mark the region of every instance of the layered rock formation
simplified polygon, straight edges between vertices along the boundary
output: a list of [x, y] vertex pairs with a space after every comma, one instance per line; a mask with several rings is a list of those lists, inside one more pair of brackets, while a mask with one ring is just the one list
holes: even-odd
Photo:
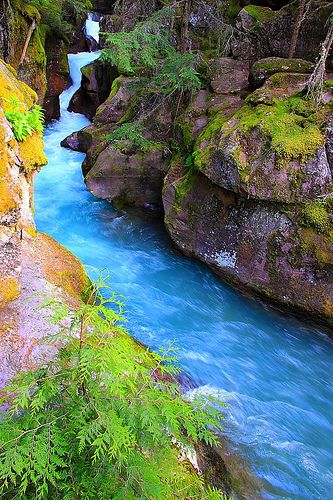
[[89, 283], [82, 265], [73, 255], [49, 236], [36, 232], [33, 216], [32, 195], [33, 176], [47, 161], [43, 151], [43, 142], [40, 133], [35, 132], [22, 141], [16, 141], [12, 128], [4, 113], [9, 109], [8, 96], [14, 97], [29, 110], [37, 100], [37, 95], [26, 85], [18, 80], [14, 69], [0, 61], [0, 75], [1, 79], [0, 94], [1, 101], [0, 118], [0, 312], [0, 386], [17, 370], [28, 367], [39, 360], [47, 358], [52, 355], [52, 348], [38, 345], [39, 339], [52, 332], [47, 317], [47, 313], [36, 309], [44, 299], [51, 298], [64, 301], [72, 307], [80, 305], [81, 295]]

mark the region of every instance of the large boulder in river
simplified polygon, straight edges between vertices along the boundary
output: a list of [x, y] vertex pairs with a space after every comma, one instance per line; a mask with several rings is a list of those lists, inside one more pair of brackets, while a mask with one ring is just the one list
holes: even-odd
[[[80, 144], [90, 144], [83, 167], [83, 171], [88, 189], [95, 195], [111, 202], [117, 207], [132, 205], [142, 206], [152, 204], [162, 205], [161, 194], [164, 178], [170, 158], [168, 143], [172, 134], [172, 128], [176, 106], [172, 98], [166, 98], [164, 94], [156, 94], [153, 99], [137, 88], [135, 79], [131, 78], [119, 77], [114, 81], [109, 97], [98, 109], [93, 121], [93, 125], [79, 132], [77, 138]], [[142, 126], [142, 145], [126, 136], [127, 127], [131, 127], [133, 119]], [[109, 135], [118, 130], [125, 130], [123, 139], [113, 142]], [[134, 138], [140, 134], [133, 130]]]
[[111, 201], [115, 208], [120, 208], [131, 205], [141, 206], [148, 205], [161, 205], [161, 197], [163, 182], [169, 160], [168, 155], [165, 154], [161, 148], [152, 149], [146, 152], [124, 152], [113, 149], [109, 146], [100, 153], [95, 163], [86, 176], [85, 180], [88, 188], [95, 196]]
[[287, 306], [294, 312], [303, 312], [309, 316], [316, 316], [333, 325], [333, 223], [332, 213], [329, 208], [322, 207], [316, 203], [288, 207], [261, 201], [243, 198], [214, 184], [206, 177], [175, 162], [167, 175], [163, 192], [166, 227], [176, 247], [185, 255], [198, 258], [207, 264], [218, 274], [240, 288], [260, 294], [273, 302]]
[[99, 60], [97, 60], [81, 68], [82, 78], [80, 88], [75, 93], [71, 99], [69, 105], [68, 110], [83, 114], [91, 120], [94, 116], [98, 107], [106, 100], [109, 95], [112, 83], [119, 75], [117, 70], [114, 66]]

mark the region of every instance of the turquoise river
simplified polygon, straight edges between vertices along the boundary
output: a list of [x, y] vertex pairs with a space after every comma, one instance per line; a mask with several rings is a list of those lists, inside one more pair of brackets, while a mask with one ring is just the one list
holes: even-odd
[[35, 184], [35, 213], [38, 230], [48, 233], [67, 247], [83, 261], [92, 277], [97, 269], [109, 269], [113, 289], [125, 296], [129, 320], [127, 326], [132, 334], [153, 349], [174, 340], [179, 348], [180, 364], [199, 389], [208, 393], [220, 390], [228, 403], [226, 413], [225, 432], [237, 453], [244, 458], [263, 483], [265, 497], [273, 499], [331, 499], [333, 494], [333, 343], [324, 332], [246, 298], [226, 285], [207, 268], [196, 261], [182, 257], [174, 251], [159, 218], [136, 211], [119, 214], [106, 202], [97, 199], [86, 190], [81, 173], [81, 165], [84, 155], [60, 147], [60, 141], [72, 132], [90, 123], [84, 116], [66, 111], [69, 99], [80, 84], [80, 67], [95, 59], [99, 54], [83, 53], [69, 56], [73, 85], [61, 95], [61, 120], [52, 122], [45, 131], [45, 145], [49, 163], [37, 176]]

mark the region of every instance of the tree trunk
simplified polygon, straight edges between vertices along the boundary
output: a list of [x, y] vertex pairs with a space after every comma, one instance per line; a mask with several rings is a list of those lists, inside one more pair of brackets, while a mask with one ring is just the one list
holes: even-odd
[[326, 62], [331, 48], [333, 43], [333, 24], [330, 23], [328, 31], [325, 39], [321, 46], [319, 58], [307, 84], [307, 95], [314, 99], [317, 105], [322, 101], [322, 93], [324, 81], [326, 66]]
[[28, 31], [23, 49], [19, 62], [19, 66], [23, 63], [26, 53], [28, 47], [32, 34], [36, 27], [36, 23], [35, 19], [32, 21]]
[[184, 53], [188, 50], [189, 46], [189, 17], [191, 8], [192, 0], [185, 0], [185, 3], [183, 9], [183, 16], [181, 28], [181, 33], [180, 50], [183, 54]]
[[298, 13], [293, 30], [292, 36], [289, 48], [288, 57], [289, 58], [293, 58], [295, 53], [297, 43], [299, 36], [301, 25], [303, 21], [303, 17], [305, 9], [306, 1], [307, 0], [300, 0], [299, 9], [298, 8]]

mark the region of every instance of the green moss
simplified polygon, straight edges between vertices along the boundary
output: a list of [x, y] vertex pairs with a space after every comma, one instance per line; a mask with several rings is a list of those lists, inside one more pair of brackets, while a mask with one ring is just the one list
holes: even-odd
[[38, 10], [35, 6], [30, 5], [25, 2], [20, 2], [22, 1], [16, 2], [14, 0], [14, 4], [16, 8], [20, 11], [23, 16], [30, 18], [28, 19], [36, 20], [36, 22], [40, 22], [41, 18], [41, 16]]
[[197, 174], [192, 171], [188, 171], [181, 179], [179, 179], [175, 187], [175, 195], [173, 204], [173, 208], [177, 211], [181, 211], [183, 201], [185, 197], [189, 194], [195, 183], [197, 178]]
[[245, 7], [244, 6], [244, 10], [259, 23], [263, 23], [269, 20], [275, 16], [274, 12], [269, 7], [265, 7], [254, 5], [249, 5]]
[[18, 199], [19, 197], [16, 189], [12, 186], [10, 184], [7, 180], [0, 180], [0, 216], [6, 215], [12, 210], [18, 207]]
[[209, 161], [212, 153], [216, 148], [215, 141], [226, 122], [226, 118], [224, 114], [218, 111], [213, 118], [205, 128], [196, 141], [194, 150], [193, 155], [194, 165], [197, 170], [203, 170]]
[[9, 277], [5, 278], [6, 277], [1, 277], [0, 280], [0, 308], [4, 306], [6, 304], [15, 300], [19, 298], [20, 294], [20, 286], [18, 282], [13, 278]]
[[33, 132], [33, 134], [28, 136], [25, 140], [18, 143], [20, 156], [23, 162], [23, 170], [27, 173], [31, 172], [35, 170], [40, 170], [42, 166], [47, 165], [47, 159], [44, 153], [44, 146], [43, 139], [41, 133], [37, 132]]
[[241, 9], [240, 2], [239, 0], [230, 0], [230, 2], [226, 12], [226, 15], [229, 20], [229, 21], [233, 22], [237, 16]]
[[302, 251], [309, 255], [317, 261], [318, 265], [322, 268], [329, 268], [333, 272], [333, 228], [328, 230], [324, 233], [320, 232], [320, 234], [317, 229], [313, 227], [301, 227], [299, 230], [299, 235], [301, 244], [300, 247]]
[[116, 124], [120, 125], [124, 123], [132, 121], [140, 104], [140, 99], [137, 97], [133, 97], [135, 98], [131, 99], [129, 107], [125, 113]]
[[190, 150], [193, 144], [193, 138], [191, 124], [189, 117], [186, 113], [182, 115], [180, 115], [177, 119], [177, 124], [179, 127], [181, 131], [182, 135], [182, 139], [183, 145], [186, 151]]
[[89, 79], [93, 74], [94, 72], [94, 63], [89, 63], [81, 68], [81, 73]]
[[333, 88], [333, 81], [331, 80], [325, 80], [324, 83], [324, 90], [329, 90]]
[[307, 204], [303, 210], [302, 215], [303, 222], [305, 226], [313, 227], [320, 233], [327, 231], [330, 225], [330, 221], [329, 214], [325, 206], [321, 203], [316, 201], [311, 203]]
[[22, 103], [22, 110], [25, 109], [25, 104], [29, 109], [37, 100], [37, 96], [35, 92], [29, 87], [24, 83], [18, 80], [15, 70], [10, 66], [5, 63], [0, 59], [0, 97], [2, 100], [2, 106], [5, 111], [9, 111], [11, 106], [10, 101], [14, 98], [16, 98], [18, 102]]
[[269, 74], [280, 73], [284, 74], [285, 72], [296, 73], [307, 73], [311, 72], [314, 66], [311, 62], [300, 59], [289, 59], [274, 57], [257, 61], [252, 67], [252, 71], [256, 72], [259, 71]]
[[69, 294], [76, 298], [82, 297], [90, 283], [83, 265], [72, 253], [48, 235], [42, 233], [38, 233], [36, 241], [34, 242], [36, 253], [39, 257], [47, 280], [64, 290]]
[[246, 136], [252, 128], [258, 127], [263, 135], [270, 139], [271, 146], [275, 152], [278, 167], [282, 167], [287, 163], [293, 161], [299, 161], [302, 165], [311, 158], [319, 148], [325, 144], [325, 138], [318, 125], [314, 115], [304, 116], [305, 103], [302, 109], [303, 114], [298, 114], [297, 109], [297, 105], [301, 105], [302, 98], [292, 98], [285, 100], [274, 98], [272, 101], [274, 105], [260, 104], [254, 108], [245, 104], [234, 116], [238, 119], [236, 125], [229, 130], [229, 134], [237, 128], [241, 128]]
[[111, 100], [118, 92], [123, 80], [123, 76], [118, 76], [113, 82], [111, 88], [110, 94], [108, 98], [108, 100]]
[[27, 53], [27, 57], [31, 58], [35, 64], [45, 70], [46, 64], [46, 57], [44, 45], [45, 41], [45, 30], [43, 29], [41, 30], [39, 25], [34, 31], [28, 47]]

